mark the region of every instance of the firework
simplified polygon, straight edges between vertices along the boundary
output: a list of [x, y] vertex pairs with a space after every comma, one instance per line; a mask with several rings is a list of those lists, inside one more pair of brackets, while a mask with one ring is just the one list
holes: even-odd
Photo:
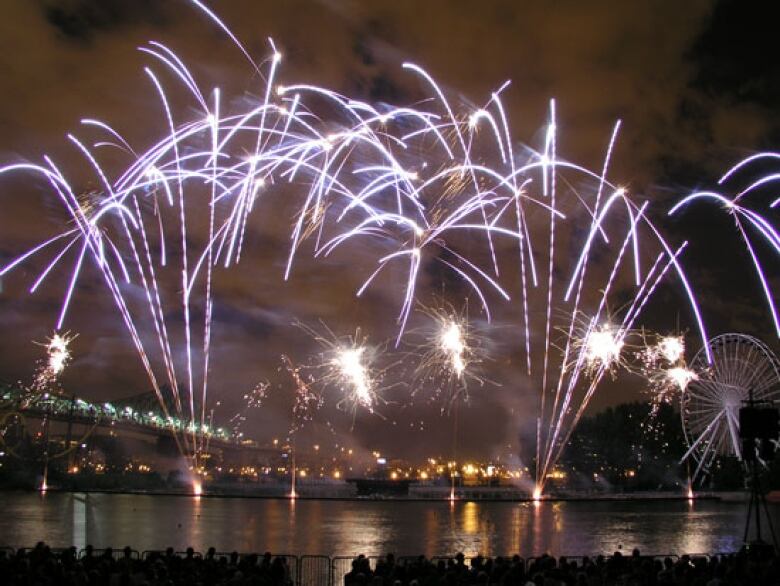
[[648, 369], [644, 376], [649, 385], [649, 392], [651, 403], [651, 418], [656, 415], [661, 403], [670, 403], [680, 398], [692, 381], [698, 380], [699, 374], [683, 365], [657, 367]]
[[698, 379], [698, 375], [693, 371], [682, 366], [675, 366], [666, 370], [665, 375], [668, 383], [676, 386], [680, 392], [683, 392], [691, 381]]
[[687, 388], [690, 382], [698, 379], [698, 374], [687, 366], [685, 358], [685, 340], [683, 335], [643, 335], [644, 346], [635, 354], [638, 364], [636, 373], [648, 382], [651, 402], [651, 419], [655, 417], [661, 404], [670, 402], [681, 397]]
[[241, 429], [247, 418], [248, 413], [261, 407], [268, 394], [270, 383], [266, 381], [261, 381], [255, 385], [251, 391], [243, 395], [243, 403], [241, 409], [232, 416], [229, 421], [231, 428], [233, 437], [241, 438], [244, 434]]
[[[288, 434], [288, 439], [296, 434], [296, 432], [302, 428], [305, 423], [313, 418], [313, 413], [323, 405], [323, 399], [321, 394], [316, 393], [313, 389], [314, 385], [314, 381], [310, 376], [303, 373], [301, 367], [295, 365], [289, 357], [283, 354], [282, 359], [285, 368], [291, 377], [295, 385], [291, 425]], [[305, 381], [305, 377], [309, 379]]]
[[65, 335], [55, 334], [50, 340], [47, 349], [49, 357], [48, 364], [48, 368], [54, 376], [59, 375], [64, 369], [71, 357], [68, 347], [73, 338], [66, 334]]
[[411, 348], [409, 359], [417, 363], [413, 376], [412, 395], [433, 390], [431, 398], [444, 400], [442, 411], [449, 409], [460, 396], [467, 398], [469, 387], [472, 383], [482, 387], [486, 381], [479, 372], [479, 365], [487, 359], [487, 337], [481, 334], [469, 319], [466, 304], [460, 312], [444, 300], [438, 300], [436, 308], [422, 307], [421, 311], [430, 322], [429, 326], [410, 330], [408, 337]]
[[[716, 191], [702, 191], [693, 193], [682, 199], [667, 212], [670, 216], [692, 205], [694, 201], [702, 200], [717, 204], [731, 216], [749, 254], [758, 279], [762, 288], [777, 335], [780, 338], [780, 313], [777, 308], [776, 300], [771, 281], [761, 262], [759, 253], [756, 249], [755, 241], [759, 238], [767, 244], [776, 261], [780, 256], [780, 231], [770, 218], [762, 215], [762, 210], [757, 211], [752, 207], [742, 202], [761, 187], [780, 180], [780, 173], [771, 173], [749, 183], [730, 197]], [[749, 169], [754, 161], [780, 160], [780, 153], [758, 153], [739, 162], [725, 173], [718, 182], [719, 186], [724, 187], [734, 184], [743, 171]], [[767, 206], [771, 209], [780, 205], [780, 198], [776, 198]]]
[[439, 337], [440, 346], [440, 350], [447, 356], [449, 367], [454, 374], [458, 379], [462, 378], [466, 368], [465, 353], [467, 349], [464, 340], [463, 332], [460, 324], [455, 321], [448, 321], [443, 327]]
[[[193, 459], [206, 448], [202, 434], [209, 411], [213, 308], [219, 301], [213, 281], [246, 258], [247, 228], [260, 202], [274, 198], [276, 185], [295, 183], [296, 206], [283, 278], [294, 279], [297, 259], [306, 252], [321, 260], [357, 245], [376, 254], [375, 263], [364, 271], [356, 296], [379, 284], [384, 273], [400, 268], [405, 276], [391, 288], [398, 298], [396, 346], [400, 343], [423, 284], [424, 268], [435, 266], [468, 291], [489, 323], [492, 303], [515, 300], [519, 313], [516, 341], [528, 375], [541, 394], [537, 426], [537, 485], [540, 489], [605, 374], [614, 371], [625, 354], [625, 341], [657, 287], [671, 272], [682, 286], [702, 341], [707, 339], [702, 317], [679, 259], [686, 245], [671, 246], [646, 214], [647, 204], [635, 202], [626, 189], [609, 181], [608, 168], [619, 125], [612, 131], [600, 173], [564, 160], [557, 151], [556, 103], [551, 101], [543, 148], [524, 157], [517, 153], [501, 96], [508, 83], [497, 89], [483, 107], [463, 111], [452, 105], [430, 74], [410, 62], [402, 67], [420, 80], [432, 97], [417, 108], [369, 104], [308, 83], [278, 83], [283, 56], [269, 39], [270, 58], [258, 65], [219, 18], [201, 3], [193, 1], [237, 46], [265, 81], [260, 102], [234, 112], [218, 87], [205, 92], [181, 59], [164, 45], [152, 41], [141, 51], [184, 85], [194, 109], [174, 111], [161, 76], [152, 66], [145, 69], [167, 130], [147, 151], [135, 150], [118, 131], [100, 120], [83, 119], [90, 142], [69, 134], [69, 140], [93, 170], [99, 188], [87, 198], [80, 196], [54, 161], [45, 156], [40, 164], [15, 164], [0, 168], [0, 176], [15, 171], [43, 176], [71, 220], [63, 229], [0, 268], [0, 277], [36, 256], [48, 260], [30, 288], [33, 293], [56, 267], [70, 271], [56, 324], [62, 328], [87, 266], [97, 270], [111, 296], [167, 419], [185, 422], [180, 428], [170, 426], [183, 453]], [[340, 388], [339, 406], [353, 412], [360, 408], [376, 413], [386, 387], [380, 347], [372, 347], [360, 332], [346, 338], [309, 331], [322, 347], [318, 363], [305, 366], [315, 388]], [[468, 324], [449, 315], [431, 343], [432, 361], [461, 389], [478, 357], [470, 341]], [[121, 149], [128, 161], [117, 169], [104, 169], [98, 152], [108, 146]], [[519, 274], [511, 296], [500, 260], [510, 248]], [[753, 226], [777, 244], [776, 233], [747, 212]], [[606, 310], [617, 296], [625, 306], [616, 316]], [[163, 382], [171, 389], [172, 402], [163, 395]]]
[[[291, 447], [291, 451], [290, 490], [289, 497], [293, 499], [297, 497], [296, 486], [296, 455], [297, 433], [307, 422], [313, 420], [313, 413], [323, 405], [322, 395], [313, 391], [314, 383], [310, 376], [303, 374], [300, 366], [296, 366], [288, 356], [282, 354], [282, 361], [285, 368], [291, 377], [295, 385], [295, 392], [292, 410], [292, 417], [287, 439]], [[309, 380], [304, 379], [305, 375]]]
[[326, 325], [322, 324], [323, 333], [297, 321], [297, 326], [313, 338], [322, 348], [315, 361], [306, 366], [311, 381], [308, 385], [322, 389], [321, 396], [329, 389], [339, 389], [340, 397], [336, 402], [337, 407], [352, 413], [354, 419], [358, 408], [366, 409], [369, 413], [377, 413], [377, 405], [385, 402], [382, 392], [396, 385], [384, 385], [383, 381], [386, 371], [396, 364], [381, 368], [377, 366], [384, 346], [369, 346], [367, 337], [362, 335], [359, 328], [352, 336], [337, 337]]
[[[621, 224], [617, 234], [599, 236], [601, 229], [615, 231], [603, 221], [612, 205], [627, 198], [626, 190], [618, 189], [604, 203], [600, 213], [594, 213], [591, 228], [582, 245], [580, 256], [572, 268], [568, 287], [563, 296], [570, 308], [556, 300], [551, 290], [556, 281], [549, 279], [546, 294], [546, 321], [560, 337], [547, 340], [541, 350], [541, 372], [536, 371], [535, 383], [541, 390], [540, 410], [537, 422], [537, 488], [543, 490], [547, 475], [559, 459], [574, 429], [584, 413], [605, 375], [615, 375], [620, 368], [629, 368], [634, 346], [628, 342], [638, 333], [634, 326], [651, 297], [670, 269], [675, 269], [687, 290], [686, 281], [677, 261], [685, 245], [674, 250], [660, 237], [655, 227], [643, 219], [646, 205], [627, 209], [628, 222]], [[654, 237], [653, 241], [660, 249], [653, 261], [644, 267], [635, 252], [640, 225]], [[624, 292], [615, 292], [617, 282], [633, 279], [628, 303]], [[595, 265], [589, 261], [598, 249], [600, 255], [608, 255], [612, 260]], [[608, 309], [620, 298], [621, 308], [614, 313]], [[551, 245], [548, 252], [551, 257], [556, 255], [557, 247]], [[550, 275], [562, 269], [553, 263]], [[628, 258], [633, 258], [633, 266], [623, 262]]]
[[61, 334], [56, 332], [44, 343], [35, 343], [46, 348], [46, 359], [40, 361], [34, 376], [30, 392], [38, 394], [58, 391], [57, 384], [58, 379], [72, 358], [69, 347], [70, 343], [79, 335], [66, 332]]
[[592, 328], [588, 333], [582, 343], [584, 347], [585, 357], [588, 370], [593, 371], [604, 369], [602, 370], [612, 371], [619, 362], [624, 343], [620, 338], [618, 332], [611, 325], [606, 325]]
[[678, 362], [684, 358], [685, 346], [683, 336], [666, 336], [660, 340], [657, 346], [657, 353], [661, 355], [666, 362], [673, 364]]
[[338, 348], [331, 362], [342, 382], [341, 386], [350, 389], [349, 393], [353, 398], [354, 402], [367, 409], [373, 411], [374, 384], [370, 376], [364, 357], [365, 347], [359, 347]]

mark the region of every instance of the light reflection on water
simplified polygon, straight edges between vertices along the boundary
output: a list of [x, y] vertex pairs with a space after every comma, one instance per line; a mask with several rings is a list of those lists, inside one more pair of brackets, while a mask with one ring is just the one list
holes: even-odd
[[[193, 547], [204, 552], [211, 545], [222, 551], [267, 551], [292, 554], [381, 555], [385, 553], [438, 555], [456, 553], [494, 555], [518, 553], [525, 556], [545, 552], [572, 555], [604, 553], [637, 547], [647, 553], [663, 553], [732, 551], [740, 547], [746, 510], [745, 505], [710, 501], [620, 502], [543, 502], [539, 503], [368, 501], [319, 501], [315, 500], [206, 498], [130, 495], [49, 493], [42, 495], [38, 493], [3, 493], [3, 514], [0, 518], [0, 545], [30, 546], [41, 539], [54, 546], [91, 544], [97, 547], [131, 545], [138, 550]], [[771, 505], [775, 525], [780, 527], [780, 506]]]

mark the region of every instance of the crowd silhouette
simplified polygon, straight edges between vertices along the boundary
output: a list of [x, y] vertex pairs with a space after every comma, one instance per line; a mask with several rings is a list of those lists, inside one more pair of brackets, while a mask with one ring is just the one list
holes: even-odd
[[569, 558], [546, 555], [525, 560], [518, 556], [493, 558], [478, 556], [468, 559], [460, 553], [451, 558], [427, 558], [423, 556], [397, 558], [392, 554], [373, 560], [361, 555], [352, 560], [350, 570], [340, 578], [332, 561], [324, 573], [301, 576], [292, 567], [298, 560], [270, 554], [219, 554], [211, 547], [204, 556], [190, 548], [183, 552], [176, 552], [171, 548], [158, 552], [146, 552], [142, 557], [128, 546], [119, 552], [109, 548], [98, 551], [89, 546], [79, 553], [75, 547], [55, 550], [39, 542], [34, 548], [12, 551], [0, 550], [0, 583], [12, 586], [176, 586], [180, 585], [331, 586], [348, 586], [727, 586], [780, 586], [780, 559], [771, 548], [746, 549], [734, 554], [669, 557], [643, 556], [637, 549], [627, 556], [618, 551], [610, 556]]
[[11, 556], [0, 550], [0, 583], [13, 586], [128, 586], [229, 585], [294, 586], [286, 557], [273, 556], [269, 553], [240, 555], [236, 552], [220, 555], [211, 547], [205, 555], [198, 554], [191, 547], [182, 553], [175, 553], [172, 547], [163, 552], [150, 552], [142, 558], [128, 546], [119, 553], [109, 548], [96, 553], [89, 545], [79, 557], [76, 547], [55, 552], [43, 543], [38, 543], [34, 548], [27, 550], [20, 549]]
[[467, 561], [461, 553], [450, 559], [429, 560], [423, 556], [399, 564], [391, 554], [377, 561], [372, 571], [367, 558], [361, 556], [352, 561], [352, 570], [344, 577], [344, 586], [600, 586], [604, 585], [647, 586], [703, 586], [780, 585], [780, 560], [770, 548], [756, 551], [716, 556], [697, 556], [663, 557], [643, 556], [635, 549], [630, 556], [617, 552], [610, 556], [571, 558], [546, 555], [526, 560], [518, 556], [489, 558], [478, 556]]

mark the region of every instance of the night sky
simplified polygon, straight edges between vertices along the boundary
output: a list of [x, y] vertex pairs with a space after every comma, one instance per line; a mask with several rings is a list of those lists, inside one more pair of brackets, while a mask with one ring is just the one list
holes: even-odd
[[[652, 214], [673, 242], [692, 241], [683, 260], [702, 303], [711, 334], [734, 330], [754, 334], [777, 349], [777, 341], [747, 256], [730, 219], [718, 209], [696, 208], [675, 221], [664, 218], [672, 203], [696, 188], [712, 188], [725, 168], [756, 151], [776, 149], [780, 138], [780, 70], [767, 2], [715, 2], [493, 2], [439, 1], [417, 2], [275, 2], [225, 0], [209, 3], [259, 61], [269, 53], [267, 37], [272, 37], [284, 56], [279, 82], [304, 82], [324, 86], [366, 101], [410, 105], [426, 95], [401, 64], [410, 60], [428, 69], [458, 106], [477, 108], [508, 78], [513, 84], [503, 95], [517, 149], [541, 147], [550, 97], [558, 101], [559, 152], [565, 158], [599, 170], [615, 119], [623, 122], [609, 177], [653, 203]], [[261, 97], [264, 84], [222, 32], [186, 0], [17, 0], [6, 3], [0, 30], [0, 163], [39, 160], [44, 153], [54, 157], [83, 192], [98, 187], [65, 135], [87, 116], [108, 121], [136, 146], [147, 147], [166, 126], [156, 93], [142, 69], [154, 62], [135, 48], [151, 39], [164, 42], [183, 58], [204, 90], [220, 85], [227, 109], [244, 107]], [[320, 319], [341, 336], [360, 328], [376, 344], [393, 337], [402, 294], [391, 277], [357, 301], [353, 295], [375, 263], [376, 253], [360, 246], [324, 261], [312, 261], [310, 247], [286, 284], [282, 278], [293, 208], [281, 201], [267, 204], [252, 220], [247, 248], [253, 250], [237, 272], [219, 277], [215, 317], [211, 401], [222, 400], [217, 417], [233, 414], [243, 394], [264, 378], [278, 385], [262, 409], [251, 412], [247, 435], [263, 439], [283, 435], [289, 424], [290, 382], [279, 369], [282, 352], [303, 363], [317, 347], [292, 321], [316, 325]], [[521, 374], [514, 309], [500, 310], [492, 328], [471, 304], [475, 327], [488, 338], [483, 376], [500, 384], [471, 388], [469, 406], [459, 411], [461, 442], [474, 455], [498, 453], [501, 446], [528, 440], [538, 393]], [[88, 271], [81, 280], [65, 328], [81, 334], [73, 344], [74, 359], [62, 381], [63, 387], [91, 399], [116, 399], [150, 388], [115, 309], [94, 272]], [[355, 420], [329, 402], [307, 431], [315, 441], [332, 441], [404, 456], [451, 449], [452, 418], [419, 394], [411, 405], [407, 387], [391, 388], [382, 417], [359, 412]], [[33, 261], [3, 279], [0, 297], [0, 381], [29, 380], [42, 350], [32, 343], [50, 336], [69, 273], [63, 269], [34, 296], [25, 295], [42, 264]], [[0, 179], [0, 260], [6, 261], [60, 229], [67, 218], [42, 181], [19, 175]], [[692, 326], [680, 287], [672, 282], [652, 302], [642, 322], [663, 331]], [[606, 382], [592, 407], [639, 398], [642, 381], [633, 376]], [[780, 289], [777, 257], [758, 247], [776, 289]], [[181, 122], [195, 107], [174, 93], [173, 105]], [[427, 294], [442, 292], [434, 270], [426, 275]], [[463, 291], [447, 288], [448, 300], [459, 305]], [[690, 349], [699, 349], [697, 337], [688, 335]]]

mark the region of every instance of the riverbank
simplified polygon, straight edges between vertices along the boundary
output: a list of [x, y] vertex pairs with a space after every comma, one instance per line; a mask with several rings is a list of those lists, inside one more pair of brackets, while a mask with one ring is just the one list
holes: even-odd
[[[509, 487], [504, 488], [484, 487], [457, 488], [453, 496], [449, 487], [427, 487], [423, 490], [410, 489], [407, 495], [387, 494], [358, 495], [349, 485], [297, 485], [294, 499], [290, 494], [289, 485], [260, 485], [248, 487], [203, 487], [199, 493], [194, 493], [191, 487], [156, 489], [73, 488], [52, 486], [47, 487], [46, 491], [14, 488], [0, 488], [0, 493], [26, 492], [31, 493], [99, 494], [165, 496], [199, 498], [307, 500], [428, 502], [465, 501], [496, 502], [536, 502], [527, 492]], [[746, 502], [749, 494], [741, 492], [708, 492], [694, 493], [693, 497], [683, 493], [670, 491], [653, 491], [609, 493], [571, 492], [562, 491], [544, 495], [538, 500], [546, 502], [657, 501], [675, 501], [708, 500], [728, 502]], [[767, 497], [772, 502], [780, 502], [780, 493], [773, 493]]]

